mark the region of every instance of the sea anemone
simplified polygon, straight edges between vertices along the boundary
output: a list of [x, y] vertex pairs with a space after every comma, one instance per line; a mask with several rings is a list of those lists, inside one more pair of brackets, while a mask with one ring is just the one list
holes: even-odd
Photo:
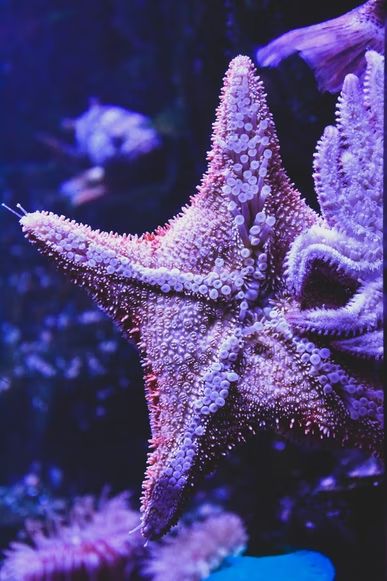
[[182, 526], [163, 540], [150, 546], [150, 559], [145, 563], [144, 572], [149, 575], [152, 581], [197, 581], [205, 578], [222, 563], [226, 557], [241, 553], [245, 548], [247, 541], [247, 533], [241, 520], [237, 515], [230, 513], [219, 513], [210, 516], [204, 520], [195, 522], [189, 526]]
[[69, 513], [62, 518], [57, 514], [47, 519], [45, 523], [30, 522], [26, 527], [30, 542], [14, 542], [6, 552], [6, 558], [0, 574], [0, 581], [59, 581], [63, 580], [80, 581], [109, 579], [111, 581], [129, 579], [143, 550], [143, 539], [138, 531], [128, 536], [128, 532], [139, 525], [139, 513], [129, 509], [127, 494], [123, 493], [109, 499], [103, 495], [97, 502], [91, 495], [76, 499]]

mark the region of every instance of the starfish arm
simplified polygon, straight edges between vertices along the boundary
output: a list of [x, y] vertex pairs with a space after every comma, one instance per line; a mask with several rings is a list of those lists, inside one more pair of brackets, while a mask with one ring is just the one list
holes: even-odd
[[382, 319], [382, 290], [378, 281], [365, 287], [360, 287], [356, 294], [343, 307], [337, 308], [324, 308], [308, 309], [307, 311], [297, 310], [289, 310], [286, 315], [288, 322], [295, 328], [299, 330], [303, 330], [309, 333], [345, 337], [356, 334], [356, 335], [367, 334], [381, 325]]
[[237, 389], [228, 403], [231, 407], [227, 412], [227, 422], [217, 422], [212, 447], [205, 449], [215, 455], [220, 442], [227, 442], [231, 434], [231, 447], [238, 441], [242, 441], [259, 429], [269, 429], [295, 440], [324, 445], [360, 446], [375, 453], [381, 454], [383, 406], [383, 391], [371, 388], [360, 379], [356, 379], [335, 362], [328, 349], [310, 342], [292, 332], [279, 310], [277, 316], [270, 324], [249, 336], [244, 346], [242, 366], [244, 370]]
[[[308, 354], [308, 358], [302, 357], [304, 353], [300, 348], [297, 352], [297, 344], [291, 336], [284, 342], [277, 326], [286, 324], [279, 319], [269, 329], [253, 338], [246, 353], [250, 354], [246, 361], [247, 369], [246, 376], [249, 380], [240, 387], [244, 397], [256, 411], [257, 422], [260, 427], [270, 428], [285, 434], [301, 434], [312, 439], [322, 439], [335, 436], [340, 431], [339, 427], [346, 417], [345, 409], [335, 392], [326, 393], [317, 379], [310, 380], [310, 359], [312, 353]], [[319, 357], [319, 349], [315, 346], [313, 354]]]
[[[252, 337], [247, 365], [246, 376], [250, 375], [248, 383], [241, 385], [241, 390], [256, 407], [258, 426], [271, 428], [293, 438], [313, 441], [324, 440], [327, 444], [338, 443], [344, 446], [359, 446], [378, 454], [381, 454], [383, 430], [383, 390], [375, 375], [373, 382], [370, 380], [371, 374], [354, 373], [354, 368], [338, 361], [336, 355], [319, 340], [312, 340], [296, 333], [288, 323], [281, 308], [274, 310], [272, 320], [257, 335]], [[248, 353], [247, 347], [244, 352]]]
[[[234, 370], [234, 362], [241, 346], [237, 336], [238, 319], [236, 311], [229, 310], [225, 311], [219, 306], [213, 306], [203, 301], [188, 301], [172, 295], [154, 300], [150, 296], [141, 315], [141, 334], [140, 349], [148, 355], [145, 369], [146, 393], [150, 412], [152, 433], [151, 448], [143, 491], [143, 534], [151, 539], [162, 535], [177, 519], [183, 502], [195, 481], [198, 473], [206, 469], [206, 456], [200, 454], [200, 449], [205, 448], [208, 436], [207, 429], [211, 417], [216, 416], [228, 399], [231, 387], [239, 379]], [[166, 319], [171, 327], [165, 325]]]
[[262, 252], [262, 248], [267, 242], [270, 267], [278, 277], [283, 267], [283, 260], [291, 242], [305, 225], [311, 225], [315, 220], [315, 214], [303, 201], [283, 170], [278, 141], [272, 117], [268, 109], [263, 84], [257, 76], [252, 63], [248, 57], [239, 56], [233, 59], [225, 76], [215, 122], [213, 126], [212, 147], [208, 155], [208, 170], [204, 176], [196, 194], [183, 212], [159, 231], [159, 253], [162, 261], [194, 272], [211, 271], [217, 259], [224, 260], [226, 270], [241, 265], [241, 250], [245, 259], [250, 254], [254, 259]]
[[359, 358], [381, 360], [383, 357], [383, 347], [384, 343], [383, 338], [383, 329], [378, 329], [358, 336], [332, 341], [332, 347], [337, 350], [345, 353], [354, 354]]
[[[367, 335], [368, 339], [344, 342], [341, 350], [348, 353], [353, 345], [352, 355], [360, 357], [359, 347], [363, 344], [366, 356], [377, 355], [381, 351], [380, 334], [369, 334], [380, 328], [382, 317], [382, 197], [383, 143], [381, 110], [383, 102], [383, 57], [371, 51], [366, 54], [367, 68], [365, 79], [362, 85], [354, 75], [347, 75], [337, 107], [337, 127], [328, 127], [318, 146], [315, 158], [315, 182], [324, 220], [305, 231], [295, 240], [287, 257], [287, 280], [289, 289], [294, 293], [298, 303], [298, 307], [287, 309], [286, 318], [297, 331], [324, 335], [334, 338], [340, 350], [340, 340], [353, 335]], [[378, 342], [372, 349], [369, 344], [371, 337]]]
[[93, 230], [89, 227], [48, 212], [34, 212], [23, 216], [20, 221], [25, 235], [41, 252], [53, 260], [57, 267], [78, 284], [86, 289], [109, 313], [116, 322], [120, 323], [111, 307], [111, 294], [107, 289], [114, 286], [115, 291], [125, 303], [125, 297], [133, 288], [143, 287], [152, 288], [163, 294], [174, 292], [195, 296], [211, 298], [208, 292], [213, 288], [219, 288], [219, 295], [225, 297], [224, 286], [235, 291], [237, 287], [232, 276], [224, 275], [219, 287], [220, 276], [215, 272], [201, 275], [184, 272], [175, 267], [169, 269], [163, 265], [163, 257], [157, 251], [157, 239], [154, 235], [136, 236], [125, 236]]
[[337, 111], [338, 123], [336, 128], [328, 126], [317, 148], [314, 166], [315, 184], [323, 216], [330, 227], [334, 226], [349, 236], [362, 242], [366, 258], [374, 259], [373, 252], [377, 249], [380, 255], [382, 223], [381, 200], [383, 188], [383, 125], [380, 111], [383, 106], [383, 92], [381, 79], [383, 75], [383, 58], [369, 51], [366, 58], [368, 62], [366, 80], [362, 87], [357, 76], [351, 74], [346, 77], [338, 104]]
[[73, 276], [88, 272], [92, 279], [106, 278], [112, 275], [119, 277], [131, 276], [136, 277], [136, 265], [151, 266], [153, 253], [151, 238], [126, 235], [121, 235], [93, 230], [87, 226], [49, 212], [41, 212], [28, 213], [21, 218], [20, 223], [26, 237], [31, 243], [36, 245], [41, 253], [49, 255], [59, 268], [67, 270]]
[[[49, 257], [59, 269], [74, 282], [85, 289], [110, 316], [119, 324], [121, 323], [120, 314], [122, 310], [119, 306], [125, 288], [139, 285], [144, 274], [143, 270], [152, 272], [153, 256], [152, 242], [145, 235], [140, 239], [136, 236], [122, 236], [112, 233], [102, 232], [48, 212], [27, 213], [20, 221], [25, 236], [43, 254]], [[157, 270], [152, 279], [153, 284], [158, 285]]]

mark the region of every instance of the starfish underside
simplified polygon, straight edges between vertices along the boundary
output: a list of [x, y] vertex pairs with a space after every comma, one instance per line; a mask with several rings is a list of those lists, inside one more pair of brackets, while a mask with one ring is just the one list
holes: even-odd
[[[335, 199], [331, 190], [325, 192], [328, 209], [321, 218], [308, 208], [282, 169], [277, 138], [262, 86], [248, 57], [238, 57], [233, 60], [226, 75], [215, 122], [208, 169], [195, 195], [177, 217], [154, 233], [138, 237], [102, 233], [50, 213], [38, 212], [27, 214], [21, 221], [26, 237], [76, 283], [84, 288], [120, 327], [126, 337], [137, 341], [142, 358], [152, 434], [142, 501], [142, 531], [147, 538], [156, 538], [165, 533], [177, 519], [184, 501], [201, 474], [209, 470], [222, 455], [260, 428], [269, 428], [312, 441], [331, 441], [337, 445], [360, 446], [375, 452], [381, 443], [380, 408], [381, 392], [376, 379], [351, 360], [366, 348], [372, 358], [373, 333], [378, 333], [378, 325], [368, 319], [377, 299], [375, 280], [364, 279], [364, 266], [347, 267], [345, 232], [337, 229], [338, 250], [328, 232], [336, 232], [328, 217], [336, 215]], [[335, 258], [335, 284], [343, 283], [342, 303], [327, 310], [325, 324], [329, 327], [330, 311], [347, 312], [352, 329], [360, 318], [367, 324], [354, 334], [314, 333], [313, 312], [303, 290], [310, 287], [302, 277], [310, 274], [314, 248], [317, 239], [319, 263], [325, 266]], [[368, 88], [366, 109], [373, 108], [372, 88]], [[350, 358], [342, 357], [335, 344], [350, 352]], [[321, 244], [321, 230], [328, 231], [325, 243]], [[290, 258], [285, 258], [292, 247], [300, 247]], [[320, 165], [325, 167], [324, 155], [320, 153]], [[359, 248], [365, 239], [355, 237]], [[359, 226], [353, 221], [351, 235]], [[356, 263], [357, 255], [347, 259]]]

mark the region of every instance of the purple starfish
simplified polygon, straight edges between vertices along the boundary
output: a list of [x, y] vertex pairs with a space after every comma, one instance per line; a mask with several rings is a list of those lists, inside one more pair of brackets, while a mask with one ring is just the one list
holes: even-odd
[[[361, 228], [366, 234], [356, 237], [355, 250], [375, 239], [369, 231], [370, 211], [380, 212], [379, 170], [375, 170], [375, 183], [368, 179], [368, 166], [364, 167], [364, 155], [379, 164], [380, 132], [376, 119], [382, 97], [379, 80], [382, 74], [381, 57], [371, 52], [365, 88], [356, 87], [359, 112], [367, 117], [358, 120], [344, 91], [341, 104], [342, 121], [337, 130], [330, 129], [325, 139], [332, 146], [332, 132], [337, 134], [336, 149], [321, 145], [316, 164], [316, 182], [325, 217], [321, 218], [309, 209], [283, 171], [275, 129], [266, 101], [264, 90], [248, 57], [234, 58], [226, 75], [214, 128], [208, 170], [191, 202], [164, 227], [141, 237], [103, 233], [44, 211], [23, 215], [21, 222], [26, 237], [77, 284], [83, 287], [114, 320], [128, 338], [137, 340], [142, 358], [152, 434], [142, 505], [142, 531], [147, 538], [157, 538], [166, 532], [177, 519], [183, 503], [202, 473], [208, 471], [219, 458], [260, 428], [268, 428], [305, 440], [363, 447], [372, 451], [379, 450], [383, 436], [380, 421], [381, 391], [377, 379], [358, 363], [357, 347], [349, 347], [350, 358], [340, 355], [349, 334], [340, 335], [342, 317], [364, 318], [366, 326], [351, 324], [355, 342], [372, 357], [373, 348], [368, 347], [379, 325], [373, 299], [356, 308], [350, 306], [360, 293], [373, 294], [374, 282], [364, 282], [364, 267], [343, 269], [348, 254], [343, 231], [332, 228], [334, 215], [341, 224], [340, 212], [345, 210], [350, 219], [351, 236]], [[313, 320], [315, 307], [323, 311], [327, 305], [339, 314], [338, 332], [321, 333], [308, 323]], [[342, 195], [333, 188], [344, 159], [348, 160]], [[367, 154], [344, 139], [345, 128], [367, 147]], [[313, 242], [320, 234], [324, 240], [315, 259]], [[359, 225], [356, 216], [363, 199], [362, 214]], [[357, 254], [348, 258], [357, 264]], [[330, 326], [329, 312], [324, 324]], [[357, 84], [350, 79], [346, 86]]]

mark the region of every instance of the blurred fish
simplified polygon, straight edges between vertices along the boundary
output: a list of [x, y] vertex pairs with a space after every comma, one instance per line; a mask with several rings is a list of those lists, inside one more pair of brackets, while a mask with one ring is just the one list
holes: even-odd
[[265, 67], [275, 67], [284, 59], [297, 51], [314, 71], [320, 90], [335, 93], [341, 90], [345, 76], [350, 72], [361, 78], [366, 70], [365, 52], [371, 49], [384, 54], [384, 30], [386, 10], [385, 0], [371, 0], [341, 16], [318, 24], [290, 31], [276, 39], [257, 51], [256, 57], [259, 65]]

